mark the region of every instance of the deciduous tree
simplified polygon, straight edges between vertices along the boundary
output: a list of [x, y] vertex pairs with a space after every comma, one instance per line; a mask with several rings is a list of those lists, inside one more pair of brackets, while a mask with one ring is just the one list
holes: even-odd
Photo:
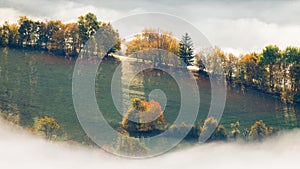
[[255, 140], [262, 141], [268, 134], [268, 129], [266, 125], [264, 124], [262, 120], [260, 120], [256, 122], [251, 126], [251, 129], [249, 133], [249, 135], [250, 139]]
[[51, 140], [53, 137], [55, 133], [56, 135], [58, 131], [61, 127], [57, 121], [54, 117], [50, 117], [46, 116], [42, 118], [41, 118], [38, 123], [38, 130], [44, 133], [47, 139]]

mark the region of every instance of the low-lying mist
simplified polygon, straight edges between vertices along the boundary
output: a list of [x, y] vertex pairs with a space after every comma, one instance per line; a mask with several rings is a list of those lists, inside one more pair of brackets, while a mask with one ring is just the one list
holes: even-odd
[[212, 143], [199, 145], [183, 150], [168, 153], [162, 156], [141, 160], [133, 160], [121, 158], [107, 154], [101, 150], [91, 149], [74, 145], [59, 143], [51, 143], [31, 134], [21, 130], [10, 126], [0, 121], [0, 169], [78, 169], [154, 169], [201, 169], [199, 168], [212, 169], [223, 168], [227, 169], [278, 168], [295, 167], [299, 165], [300, 143], [300, 129], [280, 133], [277, 137], [267, 140], [262, 143]]

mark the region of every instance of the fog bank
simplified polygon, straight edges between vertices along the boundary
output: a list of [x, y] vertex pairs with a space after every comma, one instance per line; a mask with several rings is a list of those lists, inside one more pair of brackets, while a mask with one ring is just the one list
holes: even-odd
[[13, 128], [0, 121], [0, 168], [3, 169], [55, 169], [107, 169], [151, 169], [155, 168], [160, 169], [198, 169], [200, 168], [211, 169], [223, 168], [228, 169], [276, 168], [295, 167], [299, 165], [298, 162], [300, 151], [300, 129], [282, 133], [278, 137], [271, 139], [259, 144], [227, 143], [215, 143], [200, 145], [184, 150], [168, 153], [162, 156], [143, 160], [133, 160], [125, 159], [113, 156], [106, 153], [101, 150], [93, 150], [86, 148], [73, 145], [68, 145], [60, 143], [51, 143], [23, 131], [19, 129]]

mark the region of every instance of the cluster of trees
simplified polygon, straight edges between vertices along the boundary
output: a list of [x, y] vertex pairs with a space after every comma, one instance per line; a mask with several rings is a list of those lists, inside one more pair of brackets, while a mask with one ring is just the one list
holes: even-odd
[[[261, 53], [252, 53], [243, 55], [239, 57], [235, 56], [232, 54], [227, 54], [217, 47], [203, 50], [196, 54], [194, 54], [192, 38], [187, 33], [183, 35], [181, 40], [174, 39], [171, 32], [159, 32], [158, 30], [150, 29], [145, 29], [142, 34], [136, 35], [134, 39], [130, 41], [127, 45], [126, 55], [133, 55], [136, 57], [141, 58], [155, 62], [171, 64], [172, 65], [181, 65], [177, 60], [179, 58], [188, 65], [195, 65], [199, 67], [201, 71], [204, 71], [210, 74], [217, 75], [222, 73], [226, 75], [227, 81], [233, 85], [239, 84], [256, 88], [260, 90], [282, 96], [282, 100], [291, 102], [296, 101], [300, 101], [300, 48], [294, 47], [288, 47], [282, 51], [275, 45], [270, 45], [265, 47]], [[168, 52], [169, 53], [164, 53], [156, 49], [160, 49]], [[149, 52], [153, 48], [157, 50]], [[171, 57], [176, 54], [177, 58]]]
[[159, 30], [151, 29], [144, 29], [141, 34], [134, 35], [134, 39], [127, 43], [127, 48], [125, 54], [131, 56], [145, 60], [149, 60], [155, 63], [165, 64], [175, 66], [180, 66], [182, 65], [181, 61], [188, 65], [192, 64], [194, 57], [194, 53], [193, 44], [191, 38], [187, 33], [183, 35], [180, 41], [172, 37], [172, 32], [160, 32]]
[[[205, 120], [203, 125], [198, 125], [200, 124], [190, 126], [183, 122], [180, 126], [173, 125], [175, 124], [171, 125], [169, 129], [170, 133], [169, 137], [176, 137], [184, 133], [179, 132], [185, 132], [188, 128], [192, 128], [188, 134], [185, 138], [187, 140], [198, 142], [200, 137], [206, 134], [209, 130], [214, 130], [212, 134], [208, 139], [207, 142], [218, 141], [229, 141], [244, 140], [245, 142], [252, 141], [256, 141], [260, 142], [268, 137], [275, 136], [278, 132], [278, 130], [272, 127], [267, 127], [262, 120], [259, 120], [254, 123], [249, 130], [246, 128], [242, 130], [239, 122], [231, 123], [230, 130], [226, 129], [223, 125], [218, 125], [217, 121], [212, 117], [210, 117]], [[146, 155], [149, 151], [149, 150], [143, 141], [143, 135], [139, 138], [133, 137], [128, 133], [132, 131], [125, 132], [122, 133], [123, 137], [119, 136], [115, 144], [115, 146], [110, 148], [110, 150], [115, 151], [123, 155], [128, 156], [135, 156]]]
[[[61, 136], [63, 132], [61, 126], [58, 122], [54, 117], [50, 117], [46, 116], [44, 117], [35, 119], [35, 123], [33, 127], [29, 127], [28, 129], [34, 133], [39, 133], [44, 136], [45, 136], [46, 139], [51, 140], [52, 140], [58, 137], [56, 136]], [[9, 105], [4, 107], [0, 107], [0, 117], [6, 120], [11, 123], [16, 125], [20, 125], [20, 113], [16, 105]]]
[[262, 91], [280, 95], [283, 101], [300, 101], [300, 48], [294, 47], [288, 47], [282, 51], [275, 45], [270, 45], [265, 47], [261, 53], [257, 53], [245, 54], [238, 58], [232, 54], [225, 54], [220, 48], [216, 47], [208, 52], [203, 52], [203, 51], [196, 55], [198, 61], [197, 65], [204, 71], [217, 74], [221, 72], [220, 65], [221, 65], [228, 81], [232, 84], [241, 84], [247, 86], [253, 87]]
[[144, 29], [141, 34], [139, 34], [135, 35], [134, 39], [132, 40], [127, 44], [126, 55], [130, 55], [136, 52], [138, 52], [155, 48], [156, 49], [160, 49], [168, 51], [172, 53], [178, 53], [178, 44], [177, 40], [172, 37], [172, 33], [170, 32], [159, 32], [159, 30], [151, 29]]
[[230, 126], [230, 130], [226, 129], [226, 127], [222, 125], [218, 125], [218, 122], [212, 117], [207, 118], [202, 125], [198, 123], [191, 125], [184, 123], [179, 125], [173, 124], [169, 126], [165, 123], [164, 116], [159, 103], [152, 100], [148, 102], [144, 100], [137, 98], [133, 98], [131, 101], [132, 105], [124, 117], [121, 126], [120, 132], [128, 136], [135, 137], [143, 137], [156, 130], [165, 131], [168, 127], [170, 131], [168, 136], [172, 137], [176, 137], [181, 135], [190, 128], [189, 132], [185, 138], [187, 140], [191, 140], [198, 141], [199, 137], [209, 135], [208, 141], [227, 140], [236, 140], [239, 138], [249, 142], [250, 140], [257, 141], [255, 140], [261, 141], [268, 136], [272, 136], [279, 131], [275, 128], [271, 127], [267, 127], [262, 120], [257, 121], [251, 126], [250, 130], [246, 128], [242, 130], [239, 122], [231, 123]]
[[[273, 45], [265, 47], [261, 53], [252, 53], [237, 57], [232, 54], [225, 54], [221, 49], [216, 47], [207, 51], [202, 51], [194, 55], [192, 39], [187, 33], [183, 35], [181, 40], [174, 39], [171, 32], [163, 32], [153, 29], [145, 29], [141, 34], [135, 35], [134, 39], [127, 44], [126, 55], [133, 55], [140, 58], [153, 61], [157, 63], [165, 63], [169, 65], [179, 65], [182, 63], [177, 59], [179, 58], [188, 65], [196, 65], [202, 70], [211, 73], [218, 74], [223, 72], [220, 68], [221, 64], [228, 81], [234, 84], [240, 84], [257, 88], [263, 91], [281, 95], [284, 101], [300, 101], [300, 49], [296, 47], [288, 47], [281, 51], [277, 46]], [[69, 23], [65, 24], [58, 20], [42, 21], [35, 21], [30, 19], [25, 16], [20, 17], [17, 24], [10, 24], [6, 21], [0, 28], [0, 46], [4, 47], [25, 48], [40, 50], [44, 50], [64, 55], [77, 56], [79, 52], [83, 50], [86, 43], [90, 38], [89, 48], [85, 50], [97, 55], [101, 54], [104, 55], [120, 50], [121, 46], [118, 32], [112, 28], [111, 24], [98, 21], [96, 15], [90, 13], [79, 17], [77, 23]], [[97, 30], [101, 30], [101, 34], [96, 34]], [[153, 48], [158, 50], [149, 51]], [[177, 55], [174, 59], [173, 55]]]
[[[89, 39], [94, 37], [95, 33], [100, 29], [107, 35], [106, 39], [100, 40], [102, 41], [106, 40], [110, 38], [118, 42], [114, 46], [108, 53], [120, 49], [119, 36], [118, 32], [114, 30], [110, 23], [105, 23], [97, 20], [96, 15], [90, 13], [79, 17], [77, 23], [71, 23], [63, 24], [60, 20], [40, 21], [35, 21], [30, 19], [25, 16], [21, 16], [18, 21], [18, 24], [10, 24], [6, 21], [0, 28], [0, 46], [4, 47], [21, 48], [28, 48], [38, 50], [45, 50], [53, 52], [57, 54], [73, 56], [77, 56], [81, 49], [83, 49], [85, 44]], [[98, 48], [97, 51], [102, 50]]]
[[[218, 125], [218, 122], [212, 117], [207, 118], [201, 126], [200, 123], [192, 125], [187, 124], [183, 122], [181, 125], [172, 124], [170, 127], [165, 123], [163, 113], [158, 102], [152, 101], [147, 102], [138, 98], [131, 99], [132, 104], [123, 120], [119, 130], [120, 135], [113, 147], [110, 147], [111, 150], [126, 155], [135, 156], [146, 155], [149, 150], [142, 140], [144, 137], [148, 137], [150, 133], [158, 129], [162, 131], [162, 132], [169, 128], [169, 133], [168, 137], [176, 137], [180, 136], [190, 129], [188, 134], [186, 135], [185, 140], [198, 142], [199, 138], [209, 135], [207, 142], [216, 141], [230, 141], [243, 140], [247, 142], [250, 141], [262, 141], [266, 138], [278, 134], [278, 129], [271, 127], [267, 127], [262, 120], [256, 121], [248, 130], [247, 128], [241, 129], [239, 122], [230, 123], [230, 129], [228, 129], [222, 125]], [[154, 132], [154, 135], [159, 134]]]
[[188, 134], [185, 139], [198, 141], [199, 137], [205, 136], [205, 135], [209, 133], [209, 131], [213, 131], [212, 135], [208, 138], [208, 141], [224, 141], [241, 139], [247, 141], [262, 141], [265, 137], [276, 135], [278, 131], [278, 129], [271, 127], [267, 127], [262, 120], [257, 121], [251, 126], [250, 130], [246, 128], [242, 129], [240, 128], [240, 124], [239, 122], [231, 123], [230, 125], [230, 129], [226, 129], [226, 127], [222, 125], [218, 125], [218, 122], [212, 117], [210, 117], [205, 120], [203, 125], [198, 124], [190, 126], [184, 123], [178, 126], [174, 124], [170, 127], [170, 131], [171, 135], [169, 136], [175, 137], [182, 131], [186, 130], [187, 127], [191, 128], [190, 132]]

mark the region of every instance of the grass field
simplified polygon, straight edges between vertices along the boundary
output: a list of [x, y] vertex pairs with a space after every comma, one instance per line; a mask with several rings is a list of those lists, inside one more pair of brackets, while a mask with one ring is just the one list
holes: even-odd
[[[12, 107], [20, 112], [20, 123], [24, 126], [32, 126], [34, 117], [54, 116], [60, 123], [70, 139], [79, 141], [83, 141], [85, 135], [79, 123], [74, 110], [72, 98], [72, 77], [75, 61], [34, 51], [26, 51], [11, 49], [0, 49], [0, 103], [1, 109], [7, 109]], [[268, 126], [272, 126], [283, 129], [290, 128], [299, 127], [300, 105], [286, 105], [269, 95], [264, 94], [252, 89], [247, 89], [243, 92], [237, 88], [228, 87], [227, 100], [226, 106], [221, 123], [229, 128], [231, 122], [240, 121], [241, 127], [245, 127], [249, 128], [256, 120], [262, 119]], [[146, 98], [151, 91], [158, 88], [164, 91], [168, 99], [165, 111], [166, 121], [171, 124], [176, 119], [180, 105], [180, 96], [177, 83], [169, 75], [157, 71], [149, 72], [146, 71], [138, 75], [131, 83], [130, 92], [132, 97], [137, 97]], [[112, 101], [110, 85], [112, 75], [119, 62], [112, 60], [106, 60], [99, 68], [96, 85], [96, 95], [98, 104], [106, 119], [114, 128], [118, 127], [122, 117], [117, 111]], [[210, 84], [207, 77], [200, 75], [197, 81], [199, 86], [200, 96], [200, 105], [199, 114], [197, 121], [203, 123], [209, 109], [210, 103]]]

